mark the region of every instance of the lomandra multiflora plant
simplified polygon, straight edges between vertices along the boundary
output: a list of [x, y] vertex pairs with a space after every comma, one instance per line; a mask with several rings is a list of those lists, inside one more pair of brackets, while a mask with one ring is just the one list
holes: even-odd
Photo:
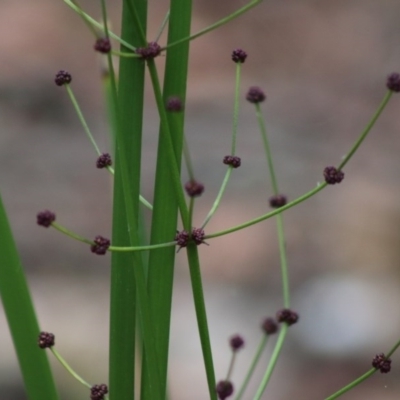
[[[135, 395], [144, 400], [168, 399], [167, 387], [168, 353], [174, 266], [177, 252], [185, 252], [187, 256], [200, 340], [210, 399], [262, 399], [292, 326], [301, 322], [301, 317], [291, 303], [283, 221], [284, 212], [320, 192], [329, 185], [338, 186], [345, 177], [345, 167], [371, 130], [394, 93], [400, 92], [400, 74], [391, 73], [386, 82], [387, 91], [373, 116], [340, 163], [315, 172], [316, 180], [322, 180], [314, 189], [295, 199], [289, 199], [280, 191], [262, 112], [267, 97], [261, 86], [248, 88], [242, 100], [240, 80], [247, 56], [244, 49], [234, 49], [221, 57], [232, 57], [232, 68], [236, 67], [236, 84], [233, 118], [232, 142], [230, 152], [221, 157], [221, 162], [226, 165], [226, 174], [214, 203], [203, 222], [192, 219], [196, 201], [202, 194], [206, 184], [197, 180], [190, 162], [189, 150], [185, 144], [184, 124], [185, 116], [189, 47], [191, 40], [234, 19], [262, 1], [254, 0], [227, 17], [194, 35], [190, 34], [191, 0], [171, 0], [170, 9], [160, 29], [160, 34], [168, 24], [168, 38], [166, 44], [148, 40], [146, 34], [147, 0], [123, 0], [121, 35], [109, 30], [105, 0], [101, 0], [102, 21], [98, 22], [89, 15], [73, 0], [63, 0], [88, 26], [95, 36], [93, 50], [104, 54], [108, 64], [105, 79], [110, 110], [110, 129], [113, 135], [113, 147], [102, 153], [97, 145], [73, 92], [74, 81], [72, 73], [65, 69], [55, 72], [55, 84], [60, 87], [60, 96], [68, 95], [85, 131], [97, 152], [96, 166], [113, 175], [114, 186], [112, 234], [84, 238], [66, 228], [53, 211], [44, 209], [37, 214], [37, 225], [57, 230], [86, 245], [95, 257], [111, 252], [109, 382], [88, 383], [63, 359], [58, 350], [56, 332], [40, 331], [26, 282], [3, 206], [0, 215], [0, 286], [2, 298], [29, 400], [54, 400], [58, 398], [46, 354], [49, 350], [79, 383], [87, 386], [87, 399], [133, 400]], [[244, 337], [235, 334], [229, 339], [232, 355], [230, 366], [225, 376], [215, 376], [201, 275], [199, 252], [203, 246], [210, 245], [221, 236], [243, 229], [272, 217], [276, 219], [281, 265], [283, 306], [273, 315], [266, 317], [262, 325], [263, 335], [253, 360], [241, 382], [232, 382], [231, 375], [237, 354], [244, 345]], [[269, 203], [271, 209], [255, 219], [219, 232], [207, 232], [207, 225], [219, 207], [231, 175], [242, 164], [236, 145], [239, 105], [243, 99], [253, 104], [260, 131], [273, 190]], [[160, 122], [154, 195], [152, 204], [140, 195], [140, 172], [145, 72], [146, 68], [150, 76]], [[371, 349], [371, 361], [361, 376], [333, 394], [321, 393], [320, 399], [333, 400], [352, 389], [376, 372], [387, 373], [391, 370], [391, 356], [400, 345], [400, 341], [387, 349]], [[248, 384], [270, 338], [274, 346], [267, 366], [255, 392], [251, 393]], [[156, 58], [161, 55], [165, 56], [164, 82], [161, 88]], [[140, 216], [144, 206], [151, 210], [151, 227], [145, 227]], [[181, 180], [181, 163], [188, 172], [189, 181]], [[135, 358], [141, 356], [141, 369], [135, 368]], [[115, 72], [113, 62], [119, 56], [119, 71]], [[150, 240], [146, 242], [145, 229], [150, 229]], [[382, 94], [386, 84], [382, 78]], [[140, 380], [140, 388], [134, 386]]]

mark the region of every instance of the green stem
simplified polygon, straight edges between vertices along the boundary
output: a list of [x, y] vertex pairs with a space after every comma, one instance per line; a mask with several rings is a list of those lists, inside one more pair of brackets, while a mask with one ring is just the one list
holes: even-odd
[[157, 42], [158, 42], [169, 20], [170, 15], [170, 11], [168, 10], [163, 20], [158, 32], [154, 41]]
[[248, 371], [240, 389], [237, 395], [236, 396], [235, 400], [240, 400], [242, 397], [248, 385], [262, 354], [267, 344], [268, 339], [270, 335], [263, 335], [255, 355]]
[[342, 169], [352, 157], [371, 130], [379, 117], [387, 105], [392, 96], [393, 92], [389, 90], [386, 94], [384, 98], [373, 116], [367, 125], [363, 132], [358, 139], [355, 144], [339, 165], [338, 169]]
[[285, 323], [283, 323], [273, 352], [269, 363], [258, 389], [254, 398], [254, 400], [260, 400], [267, 385], [271, 377], [275, 367], [287, 333], [288, 329], [288, 325]]
[[189, 265], [193, 295], [199, 332], [207, 378], [210, 400], [217, 400], [215, 388], [216, 388], [215, 376], [208, 325], [203, 289], [198, 252], [197, 246], [194, 244], [189, 244], [187, 248], [187, 253]]
[[222, 197], [228, 183], [233, 167], [229, 166], [226, 173], [222, 184], [216, 199], [214, 202], [212, 207], [207, 216], [202, 224], [201, 228], [204, 229], [204, 228], [208, 223], [218, 208], [221, 202]]
[[99, 156], [102, 154], [96, 143], [92, 134], [84, 117], [79, 105], [69, 84], [65, 85], [68, 94], [74, 107], [80, 121], [88, 137], [96, 151]]
[[[100, 23], [91, 17], [80, 8], [75, 5], [71, 0], [63, 0], [67, 5], [81, 16], [85, 18], [89, 23], [102, 31], [104, 30], [104, 27], [102, 23]], [[133, 51], [136, 51], [136, 48], [121, 38], [117, 35], [110, 31], [109, 34], [110, 37], [118, 41], [120, 44]]]
[[92, 245], [93, 244], [94, 244], [93, 240], [90, 240], [79, 235], [69, 230], [63, 226], [55, 222], [54, 222], [50, 225], [60, 232], [70, 237], [71, 238], [84, 243]]
[[70, 375], [71, 375], [78, 381], [82, 384], [90, 389], [93, 386], [87, 382], [75, 372], [62, 356], [58, 352], [54, 347], [49, 348], [53, 354], [60, 363], [67, 371]]
[[172, 47], [183, 43], [189, 41], [193, 40], [213, 30], [214, 30], [223, 25], [238, 17], [262, 1], [263, 0], [253, 0], [248, 4], [241, 8], [235, 12], [224, 18], [204, 29], [191, 36], [181, 39], [169, 44], [163, 48], [163, 50], [168, 49]]
[[236, 69], [235, 90], [234, 104], [233, 121], [233, 128], [232, 139], [231, 156], [235, 155], [236, 149], [237, 130], [238, 126], [239, 103], [240, 86], [241, 70], [241, 68], [242, 64], [243, 63], [240, 62], [236, 63]]
[[[364, 374], [355, 380], [338, 391], [325, 399], [326, 400], [332, 400], [336, 399], [342, 395], [343, 394], [349, 391], [361, 383], [375, 373], [377, 370], [376, 368], [372, 368]], [[385, 358], [388, 358], [396, 351], [399, 346], [400, 348], [400, 339], [387, 354]]]

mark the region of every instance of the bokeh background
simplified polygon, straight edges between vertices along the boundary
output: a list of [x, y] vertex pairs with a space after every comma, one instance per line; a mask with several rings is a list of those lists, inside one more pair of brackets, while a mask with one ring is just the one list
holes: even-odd
[[[230, 58], [231, 50], [241, 47], [250, 54], [243, 68], [241, 109], [239, 122], [238, 153], [242, 158], [242, 168], [235, 170], [219, 211], [206, 230], [211, 233], [266, 213], [271, 189], [253, 107], [243, 99], [249, 85], [260, 85], [269, 97], [263, 105], [281, 190], [292, 200], [321, 182], [323, 167], [338, 164], [367, 123], [385, 94], [386, 74], [400, 69], [400, 4], [397, 0], [267, 1], [230, 24], [192, 42], [187, 105], [186, 133], [197, 177], [207, 188], [196, 205], [196, 221], [202, 221], [214, 201], [226, 169], [220, 160], [230, 151], [235, 67]], [[107, 382], [109, 256], [95, 257], [86, 246], [35, 225], [36, 212], [47, 208], [56, 212], [59, 222], [86, 237], [110, 233], [112, 184], [108, 175], [94, 168], [96, 156], [82, 129], [65, 92], [53, 84], [54, 73], [65, 68], [73, 74], [73, 88], [101, 149], [109, 150], [109, 135], [100, 77], [101, 61], [93, 49], [93, 38], [77, 15], [60, 1], [48, 0], [22, 1], [2, 0], [0, 4], [0, 187], [32, 291], [42, 329], [55, 332], [58, 351], [91, 383]], [[284, 214], [293, 308], [300, 313], [300, 322], [291, 328], [279, 362], [264, 398], [276, 400], [309, 400], [325, 398], [369, 369], [373, 355], [390, 349], [400, 336], [400, 160], [400, 99], [395, 95], [371, 134], [345, 169], [346, 178], [340, 186], [329, 187], [308, 201]], [[232, 379], [238, 387], [261, 338], [260, 322], [283, 305], [275, 222], [271, 219], [246, 230], [212, 240], [200, 251], [217, 379], [225, 377], [230, 359], [228, 338], [238, 332], [246, 339], [245, 349], [240, 353]], [[178, 253], [171, 338], [170, 391], [172, 400], [205, 400], [207, 392], [184, 251]], [[0, 314], [0, 388], [2, 400], [26, 400], [3, 310]], [[378, 374], [342, 398], [356, 400], [391, 400], [400, 398], [400, 355], [394, 354], [391, 374]], [[150, 86], [145, 119], [143, 170], [143, 194], [152, 199], [158, 122]], [[192, 30], [197, 31], [245, 4], [244, 0], [221, 1], [195, 0]], [[64, 398], [85, 399], [89, 396], [59, 365], [53, 362], [57, 383]], [[153, 39], [168, 7], [165, 0], [150, 1], [149, 39]], [[245, 399], [251, 399], [272, 350], [272, 339]], [[110, 2], [110, 20], [116, 32], [119, 28], [120, 2]], [[95, 18], [100, 17], [99, 3], [86, 0], [79, 1]]]

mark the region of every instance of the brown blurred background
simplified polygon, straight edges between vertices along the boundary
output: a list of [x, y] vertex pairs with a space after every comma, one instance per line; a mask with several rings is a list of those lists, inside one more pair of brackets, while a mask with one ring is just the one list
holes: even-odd
[[[207, 188], [196, 205], [196, 221], [200, 224], [214, 201], [225, 172], [221, 159], [230, 152], [235, 67], [230, 58], [231, 50], [241, 47], [250, 54], [243, 68], [241, 109], [237, 150], [242, 159], [242, 167], [234, 172], [220, 208], [207, 228], [208, 233], [227, 228], [267, 212], [271, 189], [253, 107], [243, 99], [249, 85], [260, 85], [269, 97], [263, 105], [281, 191], [292, 200], [321, 182], [323, 167], [338, 164], [366, 125], [385, 94], [386, 74], [400, 70], [400, 3], [395, 0], [340, 0], [332, 1], [266, 1], [236, 21], [192, 43], [188, 92], [186, 130], [197, 177]], [[53, 84], [54, 73], [65, 68], [73, 74], [73, 88], [101, 150], [109, 150], [107, 119], [100, 82], [100, 60], [92, 49], [93, 38], [79, 18], [62, 1], [42, 0], [20, 2], [4, 0], [0, 4], [0, 154], [1, 160], [0, 187], [27, 274], [42, 328], [55, 333], [59, 352], [91, 383], [107, 382], [109, 258], [93, 256], [86, 246], [35, 225], [35, 213], [46, 208], [56, 211], [59, 222], [84, 236], [109, 235], [111, 223], [111, 180], [94, 166], [96, 157], [63, 90]], [[325, 398], [369, 369], [373, 355], [389, 349], [400, 337], [400, 203], [400, 117], [400, 98], [394, 97], [364, 144], [345, 169], [346, 178], [341, 185], [327, 188], [313, 198], [284, 214], [293, 308], [301, 314], [299, 323], [291, 328], [275, 373], [263, 398], [274, 400], [309, 400]], [[260, 322], [283, 305], [275, 222], [270, 220], [249, 229], [209, 241], [200, 251], [217, 379], [225, 377], [230, 357], [228, 338], [238, 332], [246, 338], [246, 347], [239, 355], [232, 380], [238, 388], [261, 337]], [[208, 397], [184, 251], [178, 253], [171, 342], [170, 382], [171, 400], [203, 400]], [[3, 311], [0, 315], [0, 398], [7, 400], [25, 399], [17, 363]], [[342, 398], [356, 400], [392, 400], [400, 398], [400, 355], [394, 354], [391, 374], [377, 374]], [[158, 124], [150, 86], [147, 91], [143, 168], [143, 194], [151, 200]], [[244, 0], [221, 2], [194, 1], [193, 33], [245, 4]], [[54, 362], [54, 372], [63, 398], [86, 399], [89, 394]], [[153, 40], [168, 6], [166, 1], [150, 2], [149, 38]], [[271, 343], [245, 399], [251, 399], [273, 347]], [[99, 3], [83, 0], [79, 1], [96, 19], [100, 17]], [[110, 6], [110, 20], [118, 33], [120, 5]]]

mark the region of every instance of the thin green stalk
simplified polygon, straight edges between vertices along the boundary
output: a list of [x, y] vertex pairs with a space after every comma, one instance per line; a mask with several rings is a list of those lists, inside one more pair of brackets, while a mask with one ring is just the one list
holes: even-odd
[[163, 20], [158, 32], [154, 41], [157, 42], [158, 42], [169, 20], [170, 12], [169, 10], [168, 10]]
[[199, 332], [207, 378], [210, 400], [217, 400], [215, 374], [208, 325], [205, 304], [199, 259], [197, 246], [192, 243], [187, 246], [187, 254], [189, 265], [194, 302]]
[[187, 141], [185, 136], [184, 135], [183, 142], [183, 154], [185, 163], [189, 177], [190, 182], [191, 181], [195, 180], [194, 176], [194, 172], [190, 154], [190, 152]]
[[288, 330], [288, 325], [285, 323], [283, 323], [276, 343], [270, 361], [254, 398], [254, 400], [260, 400], [271, 377], [278, 359], [281, 350]]
[[231, 151], [231, 155], [235, 155], [236, 151], [236, 145], [237, 133], [238, 125], [239, 103], [240, 87], [241, 69], [242, 63], [237, 61], [236, 65], [236, 69], [235, 90], [234, 102], [233, 123], [232, 144]]
[[[103, 24], [97, 21], [91, 17], [86, 13], [79, 7], [75, 5], [73, 1], [69, 0], [63, 0], [67, 5], [81, 16], [85, 18], [90, 24], [102, 31], [104, 30], [104, 28]], [[116, 40], [127, 49], [134, 51], [137, 49], [129, 43], [111, 31], [110, 30], [109, 35], [110, 37]]]
[[263, 0], [253, 0], [248, 4], [241, 8], [235, 12], [224, 18], [204, 29], [192, 35], [170, 43], [168, 41], [168, 45], [162, 49], [169, 49], [175, 46], [183, 43], [187, 41], [191, 41], [227, 23], [243, 14], [262, 1]]
[[392, 96], [393, 92], [389, 90], [386, 94], [384, 98], [373, 116], [369, 122], [361, 135], [355, 144], [350, 151], [344, 158], [337, 169], [342, 169], [352, 157], [371, 130], [387, 105]]
[[60, 354], [54, 347], [51, 347], [50, 349], [54, 356], [67, 371], [71, 376], [83, 385], [90, 389], [92, 385], [85, 381], [81, 376], [76, 373], [73, 369]]
[[248, 385], [262, 354], [267, 344], [268, 339], [270, 335], [263, 335], [258, 348], [247, 373], [243, 383], [238, 392], [236, 396], [235, 400], [241, 400], [242, 397]]
[[65, 85], [68, 94], [74, 107], [80, 121], [88, 137], [96, 151], [99, 156], [102, 154], [90, 130], [78, 103], [71, 88], [69, 84]]
[[23, 269], [21, 264], [2, 200], [0, 195], [0, 293], [2, 302], [23, 378], [26, 393], [29, 400], [57, 400], [58, 396], [46, 352], [38, 346], [37, 341], [40, 331], [33, 304]]
[[[338, 398], [343, 394], [349, 391], [361, 383], [375, 373], [377, 370], [376, 368], [372, 368], [364, 374], [352, 382], [333, 394], [325, 399], [326, 400], [333, 400]], [[400, 339], [386, 355], [386, 358], [388, 358], [396, 351], [399, 346], [400, 348]]]
[[212, 207], [207, 216], [202, 224], [201, 228], [204, 229], [204, 228], [208, 223], [218, 208], [221, 202], [222, 197], [225, 191], [227, 185], [229, 181], [230, 176], [233, 169], [233, 167], [229, 166], [226, 173], [218, 194], [215, 201], [214, 202]]

